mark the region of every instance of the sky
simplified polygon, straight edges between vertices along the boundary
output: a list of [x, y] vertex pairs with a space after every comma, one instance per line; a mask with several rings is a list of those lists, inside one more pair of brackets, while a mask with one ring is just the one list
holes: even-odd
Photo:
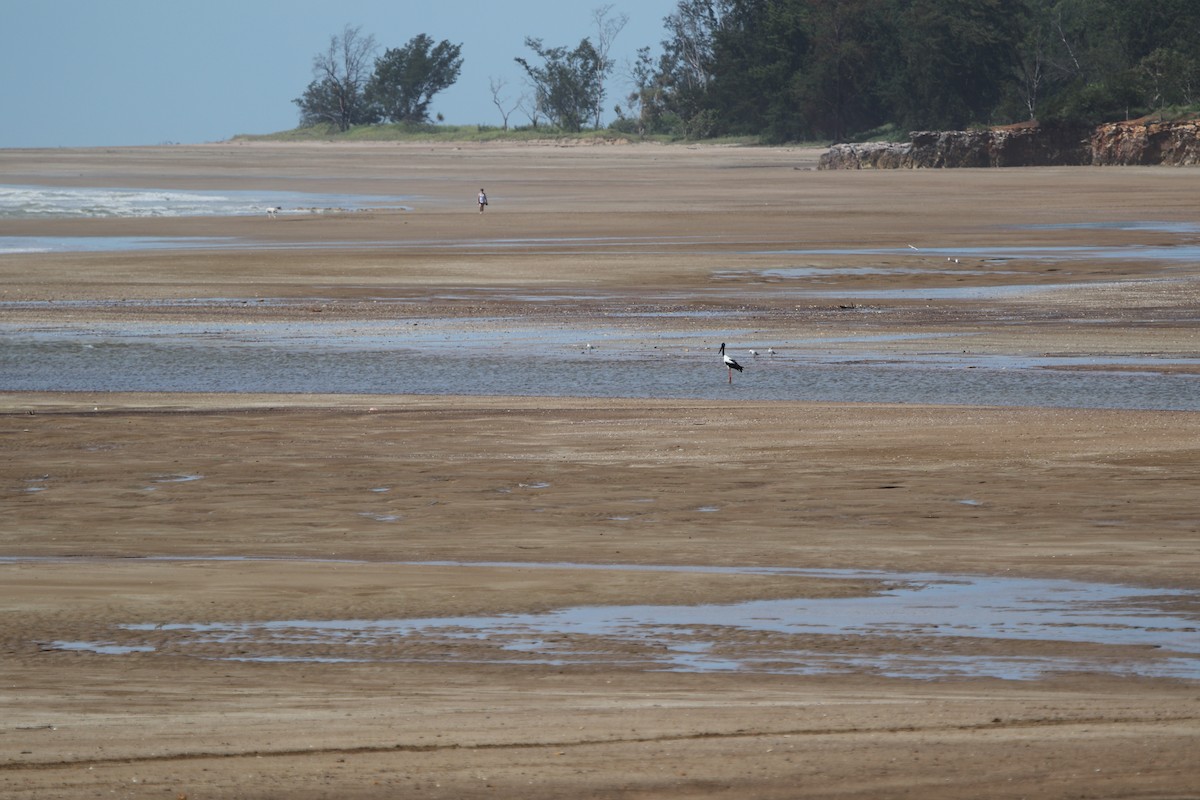
[[[524, 44], [525, 37], [541, 38], [546, 47], [574, 47], [585, 37], [597, 38], [593, 11], [610, 5], [609, 19], [624, 14], [629, 20], [614, 42], [611, 55], [617, 63], [605, 103], [610, 110], [629, 90], [624, 68], [643, 45], [659, 52], [664, 34], [663, 19], [677, 7], [677, 0], [334, 0], [0, 0], [0, 148], [121, 146], [224, 141], [238, 134], [263, 134], [292, 129], [298, 124], [298, 108], [293, 102], [312, 80], [312, 58], [349, 24], [374, 37], [381, 48], [399, 48], [419, 34], [461, 45], [462, 71], [456, 84], [433, 97], [430, 115], [443, 114], [446, 124], [502, 124], [490, 87], [493, 78], [507, 83], [501, 94], [509, 108], [522, 92], [522, 68], [513, 61], [516, 56], [537, 59]], [[529, 122], [518, 110], [509, 116], [510, 125]]]

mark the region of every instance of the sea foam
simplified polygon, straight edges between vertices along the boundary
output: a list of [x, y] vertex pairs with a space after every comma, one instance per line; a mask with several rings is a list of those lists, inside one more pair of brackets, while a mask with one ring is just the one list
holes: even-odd
[[405, 208], [406, 197], [324, 194], [260, 190], [238, 191], [213, 191], [160, 189], [57, 187], [22, 185], [0, 185], [0, 219], [225, 216], [264, 214], [269, 207], [282, 207], [282, 213], [319, 210], [355, 210], [369, 208]]

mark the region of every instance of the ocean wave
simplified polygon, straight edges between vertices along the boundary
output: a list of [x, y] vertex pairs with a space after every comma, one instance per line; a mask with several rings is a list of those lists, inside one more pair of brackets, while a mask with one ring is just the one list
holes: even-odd
[[217, 191], [3, 185], [0, 189], [0, 219], [231, 216], [265, 214], [268, 208], [281, 207], [283, 213], [320, 209], [357, 210], [372, 208], [405, 208], [406, 198], [398, 196], [372, 196], [263, 191]]

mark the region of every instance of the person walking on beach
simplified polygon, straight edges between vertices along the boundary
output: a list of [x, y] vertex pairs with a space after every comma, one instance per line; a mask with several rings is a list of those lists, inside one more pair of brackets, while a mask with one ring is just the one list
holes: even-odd
[[483, 188], [481, 188], [478, 195], [479, 213], [483, 213], [485, 209], [488, 204], [487, 196]]

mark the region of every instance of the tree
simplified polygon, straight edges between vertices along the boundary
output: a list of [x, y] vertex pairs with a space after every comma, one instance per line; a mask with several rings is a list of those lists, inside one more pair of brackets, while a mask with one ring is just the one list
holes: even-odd
[[1050, 15], [1058, 49], [1051, 61], [1053, 85], [1049, 88], [1038, 112], [1039, 120], [1053, 124], [1074, 124], [1085, 125], [1125, 117], [1142, 102], [1145, 95], [1139, 88], [1140, 77], [1135, 74], [1137, 63], [1149, 51], [1141, 51], [1134, 42], [1143, 24], [1154, 20], [1153, 4], [1141, 1], [1111, 0], [1029, 0], [1033, 6]]
[[638, 48], [636, 59], [631, 68], [632, 89], [626, 97], [626, 105], [628, 110], [636, 113], [636, 131], [640, 137], [648, 131], [656, 130], [663, 113], [662, 104], [662, 87], [655, 79], [654, 61], [649, 47]]
[[502, 78], [489, 77], [489, 86], [493, 103], [501, 114], [504, 132], [508, 130], [508, 120], [512, 113], [522, 104], [523, 96], [510, 104], [510, 98], [502, 94], [508, 82]]
[[1198, 72], [1196, 63], [1177, 51], [1166, 48], [1158, 48], [1142, 58], [1137, 67], [1145, 100], [1148, 106], [1160, 111], [1167, 105], [1195, 102]]
[[368, 80], [370, 61], [378, 47], [373, 36], [361, 37], [361, 28], [347, 25], [340, 36], [331, 36], [328, 49], [313, 57], [313, 79], [301, 97], [292, 101], [300, 107], [302, 125], [330, 124], [345, 132], [353, 125], [374, 122], [375, 118], [364, 96], [364, 88]]
[[1063, 72], [1056, 65], [1055, 55], [1058, 50], [1061, 37], [1060, 18], [1046, 0], [1034, 0], [1030, 5], [1030, 19], [1022, 40], [1017, 47], [1013, 78], [1012, 92], [1019, 100], [1030, 121], [1037, 119], [1040, 102], [1044, 93]]
[[1025, 0], [914, 0], [903, 4], [897, 18], [898, 63], [890, 90], [891, 105], [898, 120], [909, 130], [959, 128], [975, 123], [987, 123], [1000, 100], [1003, 86], [1017, 67], [1018, 49], [1028, 12]]
[[707, 91], [715, 114], [716, 133], [761, 133], [773, 142], [797, 138], [804, 128], [800, 103], [800, 85], [805, 74], [811, 42], [809, 27], [810, 3], [799, 0], [737, 0], [714, 38], [715, 75]]
[[736, 0], [679, 0], [675, 11], [664, 19], [667, 37], [662, 43], [663, 51], [658, 70], [651, 84], [661, 107], [661, 117], [671, 116], [678, 119], [687, 135], [702, 137], [711, 134], [709, 121], [714, 115], [709, 94], [710, 87], [717, 74], [715, 40], [730, 18]]
[[539, 127], [541, 119], [541, 110], [535, 100], [531, 98], [529, 94], [523, 93], [518, 97], [516, 108], [520, 110], [527, 116], [530, 126], [535, 129]]
[[[593, 10], [593, 21], [597, 30], [596, 40], [594, 46], [600, 62], [600, 67], [602, 74], [601, 81], [605, 80], [611, 73], [615, 63], [609, 56], [613, 42], [628, 22], [628, 15], [624, 14], [608, 18], [613, 5], [606, 5]], [[593, 124], [596, 129], [601, 127], [602, 109], [605, 93], [602, 84], [593, 109], [594, 115]]]
[[394, 122], [425, 122], [429, 120], [429, 106], [434, 95], [454, 84], [458, 79], [463, 61], [460, 55], [461, 47], [444, 40], [435, 45], [432, 38], [423, 33], [414, 37], [401, 48], [387, 49], [382, 57], [376, 60], [374, 73], [366, 85], [365, 94], [366, 100], [380, 118]]
[[802, 132], [840, 142], [852, 134], [878, 125], [882, 114], [876, 92], [879, 65], [884, 48], [883, 43], [891, 32], [885, 28], [884, 0], [812, 0], [807, 23], [811, 45], [804, 67], [793, 80], [792, 86], [801, 115], [800, 120]]
[[565, 47], [545, 48], [540, 39], [526, 38], [524, 44], [543, 60], [541, 67], [530, 63], [525, 59], [517, 56], [514, 60], [523, 67], [533, 88], [535, 107], [561, 129], [574, 132], [580, 131], [603, 97], [604, 62], [588, 38], [583, 39], [575, 50], [568, 51]]
[[714, 76], [716, 58], [714, 44], [716, 37], [732, 10], [732, 0], [679, 0], [676, 11], [663, 20], [669, 37], [663, 43], [671, 74], [671, 82], [683, 91], [699, 91], [705, 89]]

